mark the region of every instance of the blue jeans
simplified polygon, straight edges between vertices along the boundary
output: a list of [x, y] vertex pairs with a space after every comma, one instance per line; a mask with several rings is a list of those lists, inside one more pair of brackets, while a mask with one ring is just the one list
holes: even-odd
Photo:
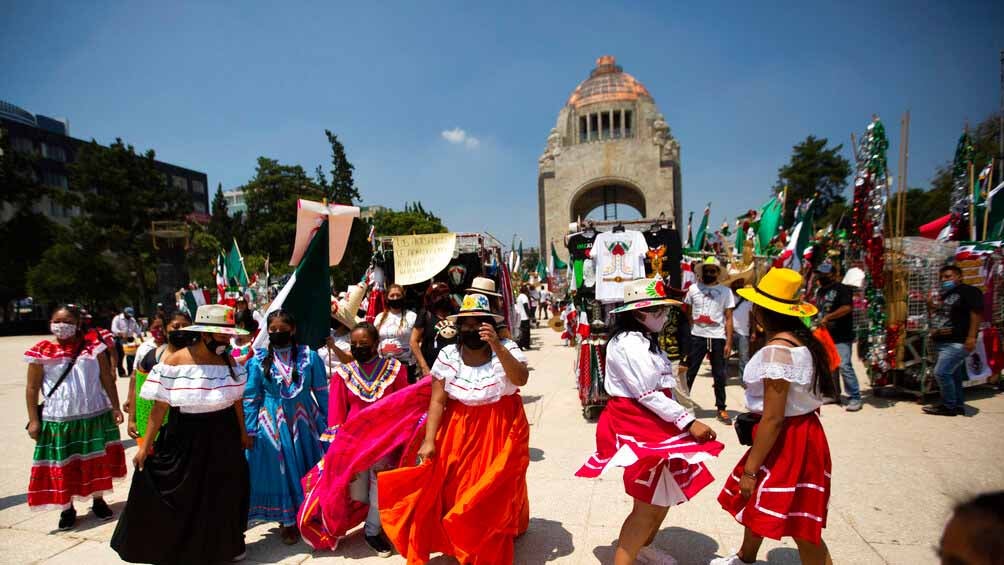
[[937, 359], [934, 372], [939, 384], [943, 405], [948, 408], [955, 409], [963, 407], [964, 403], [963, 381], [966, 377], [965, 362], [969, 354], [962, 343], [936, 343]]
[[838, 370], [841, 377], [844, 389], [852, 402], [861, 400], [860, 388], [857, 376], [853, 366], [852, 353], [852, 342], [845, 342], [841, 343], [835, 343], [840, 359], [841, 363]]
[[739, 367], [738, 365], [740, 381], [742, 379], [746, 366], [749, 360], [749, 352], [750, 340], [749, 336], [745, 336], [738, 333], [733, 333], [733, 346], [738, 355]]

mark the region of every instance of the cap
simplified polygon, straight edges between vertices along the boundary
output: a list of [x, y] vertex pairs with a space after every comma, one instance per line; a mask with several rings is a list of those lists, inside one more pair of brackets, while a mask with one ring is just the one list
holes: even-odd
[[830, 274], [834, 272], [834, 268], [831, 262], [822, 262], [815, 270], [816, 272], [822, 274]]

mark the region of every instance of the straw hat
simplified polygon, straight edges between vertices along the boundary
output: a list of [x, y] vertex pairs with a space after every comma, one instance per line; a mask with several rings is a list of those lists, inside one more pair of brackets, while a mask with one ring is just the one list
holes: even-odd
[[798, 272], [785, 268], [772, 268], [753, 288], [744, 288], [737, 290], [738, 294], [752, 303], [775, 312], [791, 316], [804, 317], [814, 316], [818, 311], [816, 307], [799, 299], [799, 292], [803, 283], [803, 278]]
[[706, 267], [713, 267], [717, 268], [719, 273], [718, 282], [721, 282], [725, 280], [726, 276], [725, 270], [717, 258], [713, 256], [710, 256], [696, 266], [696, 275], [699, 277], [703, 277], [703, 272]]
[[655, 306], [681, 305], [680, 301], [667, 298], [665, 286], [662, 280], [658, 278], [652, 279], [639, 279], [624, 283], [624, 304], [611, 312], [618, 313]]
[[232, 307], [222, 304], [207, 304], [198, 307], [193, 325], [182, 328], [182, 331], [215, 333], [231, 335], [247, 335], [249, 331], [236, 327], [235, 321], [235, 312]]
[[357, 316], [357, 314], [366, 292], [366, 288], [362, 285], [354, 285], [349, 287], [349, 291], [345, 297], [333, 302], [335, 309], [331, 316], [346, 327], [352, 329], [363, 320]]
[[448, 317], [449, 320], [455, 322], [460, 318], [465, 317], [491, 317], [497, 322], [503, 320], [503, 316], [495, 314], [491, 311], [489, 302], [487, 297], [481, 294], [467, 294], [464, 299], [459, 313]]
[[471, 284], [471, 288], [467, 288], [467, 292], [482, 294], [501, 298], [502, 295], [496, 292], [496, 285], [494, 280], [486, 277], [475, 277]]

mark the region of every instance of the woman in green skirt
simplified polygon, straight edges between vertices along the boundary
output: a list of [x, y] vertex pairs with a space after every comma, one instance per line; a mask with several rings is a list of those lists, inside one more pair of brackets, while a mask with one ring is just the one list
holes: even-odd
[[117, 427], [123, 420], [113, 374], [105, 352], [106, 345], [95, 339], [87, 339], [80, 329], [80, 314], [75, 306], [61, 306], [52, 313], [50, 328], [54, 338], [41, 341], [24, 353], [28, 365], [26, 395], [29, 422], [27, 428], [28, 434], [36, 443], [28, 491], [28, 506], [34, 510], [62, 509], [59, 530], [72, 529], [76, 519], [73, 499], [93, 498], [92, 511], [103, 521], [112, 518], [112, 512], [103, 499], [103, 494], [112, 490], [112, 480], [126, 476], [124, 453]]
[[154, 402], [139, 397], [139, 392], [153, 367], [171, 354], [192, 344], [194, 334], [181, 329], [192, 324], [191, 316], [187, 312], [178, 311], [171, 316], [164, 329], [166, 336], [166, 342], [150, 350], [143, 357], [137, 357], [137, 363], [134, 372], [133, 382], [129, 392], [129, 417], [128, 432], [129, 436], [137, 440], [137, 444], [142, 444], [149, 418]]

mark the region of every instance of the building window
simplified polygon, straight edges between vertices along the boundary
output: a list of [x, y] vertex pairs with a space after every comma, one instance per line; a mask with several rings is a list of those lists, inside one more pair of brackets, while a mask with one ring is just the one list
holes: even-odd
[[579, 118], [579, 142], [583, 143], [587, 141], [587, 119], [584, 115]]
[[12, 145], [13, 149], [19, 152], [24, 153], [34, 153], [34, 144], [32, 140], [27, 138], [19, 137], [12, 137]]
[[44, 170], [42, 174], [42, 181], [45, 185], [65, 190], [68, 189], [68, 181], [65, 175], [46, 170]]
[[192, 180], [192, 189], [193, 193], [198, 194], [205, 194], [205, 186], [203, 182], [199, 180]]
[[172, 179], [173, 185], [175, 188], [185, 192], [189, 192], [188, 182], [186, 178], [177, 176], [174, 176]]
[[60, 162], [66, 162], [67, 159], [65, 150], [62, 146], [49, 144], [42, 142], [41, 147], [42, 157]]
[[624, 110], [624, 136], [629, 138], [633, 136], [632, 129], [632, 111], [628, 110]]
[[593, 141], [598, 139], [599, 125], [599, 118], [598, 114], [590, 114], [589, 117], [589, 140]]
[[200, 201], [196, 201], [193, 205], [194, 206], [194, 210], [199, 213], [206, 213], [206, 206], [204, 202]]

